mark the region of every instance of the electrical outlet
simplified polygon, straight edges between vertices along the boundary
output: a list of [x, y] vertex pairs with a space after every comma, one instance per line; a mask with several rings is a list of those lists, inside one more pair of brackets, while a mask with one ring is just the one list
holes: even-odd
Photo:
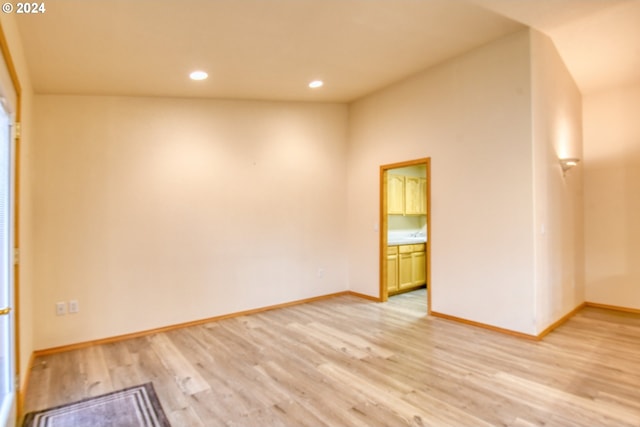
[[69, 312], [70, 314], [74, 314], [79, 312], [79, 304], [77, 300], [70, 300], [69, 303]]
[[318, 268], [317, 273], [317, 277], [319, 278], [323, 278], [325, 272], [323, 268]]
[[55, 306], [56, 306], [56, 315], [58, 316], [62, 316], [66, 314], [66, 303], [64, 302], [57, 302]]

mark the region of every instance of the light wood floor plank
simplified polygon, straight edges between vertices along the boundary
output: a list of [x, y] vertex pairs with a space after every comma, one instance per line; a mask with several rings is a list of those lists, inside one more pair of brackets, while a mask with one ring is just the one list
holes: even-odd
[[393, 296], [387, 303], [375, 303], [352, 296], [342, 296], [113, 343], [38, 357], [31, 370], [25, 405], [26, 411], [38, 410], [152, 380], [169, 420], [177, 427], [254, 426], [594, 426], [640, 426], [640, 315], [587, 307], [538, 343], [426, 315], [426, 290]]
[[82, 356], [82, 362], [81, 366], [85, 376], [85, 394], [91, 396], [95, 396], [103, 394], [113, 390], [112, 379], [103, 354], [103, 346], [93, 346], [84, 349], [80, 352]]

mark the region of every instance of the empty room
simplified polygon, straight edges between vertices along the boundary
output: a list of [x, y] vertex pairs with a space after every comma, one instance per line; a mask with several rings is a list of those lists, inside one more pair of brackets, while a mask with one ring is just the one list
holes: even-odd
[[636, 426], [640, 425], [640, 125], [640, 0], [48, 0], [28, 3], [4, 2], [0, 16], [0, 272], [0, 426]]

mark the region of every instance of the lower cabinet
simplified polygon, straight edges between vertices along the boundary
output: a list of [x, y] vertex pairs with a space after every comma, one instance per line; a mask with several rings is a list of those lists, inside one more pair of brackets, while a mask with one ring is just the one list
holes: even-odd
[[420, 286], [426, 283], [426, 252], [422, 244], [423, 247], [420, 251], [412, 252], [412, 286]]
[[398, 246], [391, 246], [387, 248], [387, 287], [388, 293], [392, 293], [397, 292], [398, 288]]
[[389, 246], [387, 250], [387, 289], [389, 294], [421, 286], [426, 283], [426, 259], [425, 244], [414, 244], [412, 245]]
[[412, 274], [413, 274], [411, 249], [412, 245], [406, 245], [398, 247], [400, 251], [399, 258], [399, 272], [398, 289], [402, 290], [411, 287], [413, 283]]

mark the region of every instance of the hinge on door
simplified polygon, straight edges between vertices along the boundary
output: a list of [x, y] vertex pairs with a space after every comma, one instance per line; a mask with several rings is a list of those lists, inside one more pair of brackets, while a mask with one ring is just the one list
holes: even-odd
[[14, 386], [15, 386], [14, 390], [16, 391], [20, 391], [20, 376], [21, 375], [17, 374], [15, 376], [15, 382]]
[[18, 248], [14, 248], [13, 255], [13, 261], [14, 265], [18, 265], [20, 262], [20, 249]]
[[16, 122], [15, 125], [15, 139], [20, 139], [21, 137], [21, 122]]

